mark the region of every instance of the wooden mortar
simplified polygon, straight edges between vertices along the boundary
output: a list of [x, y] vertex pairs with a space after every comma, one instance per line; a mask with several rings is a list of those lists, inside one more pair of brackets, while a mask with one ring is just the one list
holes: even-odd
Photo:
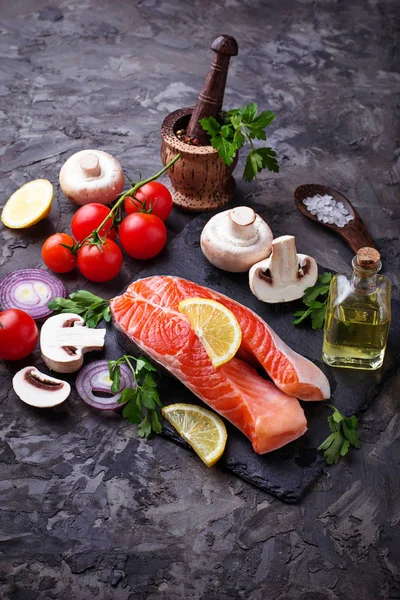
[[[226, 204], [233, 196], [236, 186], [232, 173], [238, 161], [238, 155], [235, 156], [231, 165], [226, 165], [220, 158], [217, 151], [209, 144], [209, 136], [201, 127], [199, 120], [203, 117], [218, 116], [221, 111], [230, 57], [238, 54], [237, 42], [231, 36], [221, 35], [212, 43], [211, 48], [215, 53], [195, 107], [179, 109], [169, 114], [163, 122], [161, 130], [162, 143], [161, 156], [163, 164], [167, 164], [179, 152], [182, 157], [167, 171], [173, 188], [172, 193], [174, 204], [189, 211], [198, 212], [212, 211]], [[188, 144], [177, 137], [176, 132], [183, 128], [192, 139], [197, 138], [201, 145]]]

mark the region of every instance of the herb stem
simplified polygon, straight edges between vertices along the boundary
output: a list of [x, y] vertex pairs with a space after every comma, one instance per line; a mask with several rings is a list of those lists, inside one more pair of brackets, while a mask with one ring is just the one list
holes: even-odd
[[241, 130], [247, 139], [250, 144], [253, 151], [255, 150], [255, 147], [251, 138], [246, 127], [244, 126], [245, 127], [241, 127]]

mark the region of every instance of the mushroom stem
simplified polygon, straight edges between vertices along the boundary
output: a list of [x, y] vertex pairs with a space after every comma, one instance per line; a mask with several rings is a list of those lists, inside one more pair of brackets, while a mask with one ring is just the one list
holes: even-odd
[[295, 238], [289, 235], [278, 237], [272, 244], [272, 253], [270, 257], [253, 265], [249, 272], [249, 285], [254, 295], [261, 300], [268, 303], [287, 302], [297, 299], [303, 296], [305, 289], [314, 285], [318, 277], [318, 268], [315, 259], [310, 256], [296, 253]]
[[278, 238], [272, 241], [272, 252], [270, 266], [269, 268], [272, 278], [278, 277], [281, 282], [284, 283], [296, 281], [298, 276], [298, 256], [296, 251], [295, 238], [294, 236], [286, 235]]
[[232, 236], [244, 240], [249, 240], [253, 238], [257, 235], [257, 230], [255, 226], [256, 214], [252, 208], [245, 206], [237, 207], [229, 211], [229, 223]]
[[99, 177], [101, 172], [100, 163], [98, 158], [95, 154], [91, 153], [83, 154], [79, 160], [79, 164], [84, 174], [87, 179], [91, 178], [95, 178]]

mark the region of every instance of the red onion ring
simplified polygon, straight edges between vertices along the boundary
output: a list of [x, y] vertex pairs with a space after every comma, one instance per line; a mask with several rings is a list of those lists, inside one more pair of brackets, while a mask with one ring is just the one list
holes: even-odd
[[0, 282], [0, 304], [2, 309], [17, 308], [26, 312], [35, 319], [44, 319], [53, 313], [46, 304], [56, 297], [66, 297], [66, 291], [62, 282], [56, 277], [50, 273], [41, 269], [32, 268], [12, 272], [5, 276]]
[[128, 387], [135, 388], [134, 376], [126, 364], [120, 365], [121, 373], [119, 392], [112, 396], [108, 397], [95, 396], [94, 392], [111, 393], [111, 382], [107, 381], [109, 377], [108, 361], [104, 360], [99, 360], [86, 365], [79, 373], [76, 380], [76, 388], [78, 393], [82, 400], [92, 407], [101, 410], [114, 410], [122, 407], [127, 403], [120, 404], [118, 401], [121, 397], [123, 390]]

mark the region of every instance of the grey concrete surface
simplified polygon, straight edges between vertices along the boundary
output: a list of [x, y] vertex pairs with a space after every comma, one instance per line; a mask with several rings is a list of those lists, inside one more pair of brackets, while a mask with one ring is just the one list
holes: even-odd
[[[301, 217], [291, 198], [296, 185], [308, 182], [327, 183], [347, 193], [365, 220], [382, 253], [387, 273], [396, 286], [399, 282], [399, 169], [400, 13], [398, 0], [274, 0], [172, 1], [84, 0], [0, 0], [0, 149], [1, 203], [23, 182], [44, 176], [56, 184], [59, 167], [74, 150], [95, 146], [115, 154], [131, 177], [154, 172], [159, 167], [160, 125], [167, 112], [194, 103], [210, 60], [209, 43], [220, 33], [230, 33], [238, 39], [240, 54], [232, 60], [224, 106], [228, 108], [253, 100], [279, 114], [269, 137], [280, 155], [281, 173], [263, 173], [256, 184], [239, 184], [238, 194], [268, 206], [272, 230], [296, 234], [300, 251], [311, 251], [322, 265], [336, 269], [346, 268], [353, 255], [342, 241]], [[18, 403], [11, 390], [10, 368], [0, 365], [1, 462], [0, 471], [0, 598], [7, 600], [243, 600], [392, 600], [400, 598], [399, 375], [392, 379], [361, 420], [362, 449], [327, 470], [300, 504], [291, 507], [215, 468], [207, 471], [196, 457], [163, 439], [139, 442], [134, 428], [116, 418], [105, 420], [83, 408], [75, 398], [66, 409], [46, 417]], [[0, 229], [0, 275], [17, 268], [40, 265], [40, 246], [46, 234], [67, 229], [74, 208], [57, 189], [50, 219], [26, 232]], [[128, 260], [120, 277], [109, 286], [87, 286], [111, 297], [141, 269]], [[189, 218], [176, 212], [169, 224], [171, 236], [180, 231]], [[85, 283], [71, 276], [65, 278], [69, 292]]]

